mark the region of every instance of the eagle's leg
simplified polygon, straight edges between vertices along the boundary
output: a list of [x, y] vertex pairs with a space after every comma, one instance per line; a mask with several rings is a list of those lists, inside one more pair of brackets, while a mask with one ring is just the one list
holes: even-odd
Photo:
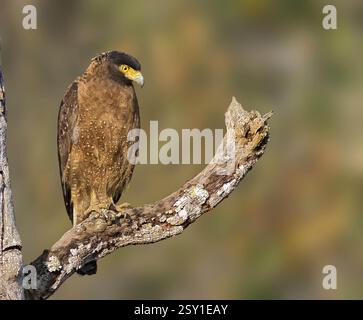
[[95, 191], [91, 191], [90, 203], [87, 209], [83, 212], [82, 216], [82, 220], [86, 219], [93, 212], [95, 212], [105, 217], [106, 221], [113, 220], [113, 219], [110, 215], [110, 211], [113, 201], [111, 200], [113, 199], [106, 196], [102, 196], [98, 195]]
[[73, 209], [73, 225], [74, 227], [79, 224], [83, 221], [89, 217], [92, 212], [95, 212], [99, 215], [103, 213], [101, 212], [107, 210], [108, 208], [99, 204], [93, 204], [95, 205], [90, 205], [87, 209], [82, 211]]

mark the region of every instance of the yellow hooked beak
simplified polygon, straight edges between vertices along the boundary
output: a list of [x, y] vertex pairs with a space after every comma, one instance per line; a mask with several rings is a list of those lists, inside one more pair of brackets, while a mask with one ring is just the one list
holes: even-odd
[[125, 65], [121, 65], [120, 68], [120, 70], [123, 74], [124, 72], [125, 77], [137, 83], [142, 87], [143, 87], [144, 83], [144, 78], [141, 72], [133, 69], [133, 68], [130, 67]]

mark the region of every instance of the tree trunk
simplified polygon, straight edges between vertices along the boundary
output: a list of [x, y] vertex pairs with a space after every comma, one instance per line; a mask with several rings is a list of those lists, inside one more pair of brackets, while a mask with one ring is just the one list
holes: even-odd
[[[23, 299], [24, 295], [22, 284], [22, 264], [21, 241], [15, 225], [14, 213], [7, 158], [6, 143], [6, 135], [7, 127], [5, 101], [5, 93], [3, 81], [1, 59], [0, 62], [0, 300], [9, 299], [16, 300]], [[1, 46], [0, 48], [0, 56], [1, 54]]]

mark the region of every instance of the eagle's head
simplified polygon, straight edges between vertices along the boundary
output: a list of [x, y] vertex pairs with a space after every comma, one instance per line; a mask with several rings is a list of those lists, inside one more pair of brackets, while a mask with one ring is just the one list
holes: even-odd
[[143, 76], [141, 72], [141, 66], [137, 59], [126, 53], [117, 51], [109, 51], [99, 55], [92, 59], [93, 63], [105, 65], [106, 71], [111, 78], [123, 84], [130, 85], [134, 82], [138, 83], [142, 87], [144, 84], [144, 80]]

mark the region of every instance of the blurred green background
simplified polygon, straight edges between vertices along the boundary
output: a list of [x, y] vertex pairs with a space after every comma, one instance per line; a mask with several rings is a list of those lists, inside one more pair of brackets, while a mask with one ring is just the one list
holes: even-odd
[[[51, 245], [71, 226], [64, 208], [58, 173], [56, 134], [58, 106], [67, 86], [84, 71], [92, 57], [101, 52], [113, 49], [128, 51], [141, 61], [146, 84], [142, 90], [137, 88], [143, 127], [148, 130], [150, 120], [159, 120], [159, 128], [223, 128], [225, 111], [233, 95], [247, 108], [267, 112], [274, 109], [275, 115], [271, 121], [271, 139], [266, 153], [233, 194], [209, 215], [205, 215], [180, 236], [152, 245], [126, 247], [99, 261], [98, 275], [90, 277], [72, 276], [51, 299], [203, 298], [207, 299], [298, 298], [363, 298], [363, 202], [362, 198], [363, 150], [363, 89], [362, 1], [291, 1], [287, 0], [233, 1], [145, 1], [57, 0], [22, 1], [0, 0], [0, 32], [3, 42], [3, 65], [6, 84], [8, 113], [8, 148], [17, 223], [23, 241], [25, 262], [29, 262]], [[135, 204], [151, 202], [168, 194], [202, 169], [200, 165], [139, 165], [122, 200]], [[338, 11], [338, 30], [325, 31], [322, 27], [322, 6], [335, 3]], [[25, 4], [35, 4], [38, 10], [38, 29], [29, 31], [22, 29], [22, 9]], [[338, 290], [325, 291], [322, 287], [322, 268], [329, 264], [336, 266], [338, 273]]]

